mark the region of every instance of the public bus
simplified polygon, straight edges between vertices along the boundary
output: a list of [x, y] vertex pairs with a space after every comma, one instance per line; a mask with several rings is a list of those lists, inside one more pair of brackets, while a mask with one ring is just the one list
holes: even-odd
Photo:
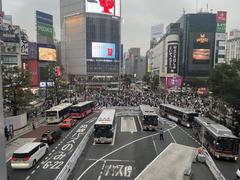
[[115, 123], [115, 109], [106, 109], [101, 112], [101, 113], [94, 125], [94, 142], [97, 143], [112, 143], [114, 137]]
[[54, 123], [58, 123], [65, 119], [65, 118], [69, 117], [69, 112], [70, 108], [72, 105], [72, 103], [63, 103], [53, 107], [46, 111], [46, 119], [49, 124]]
[[193, 110], [183, 108], [169, 104], [161, 104], [160, 107], [160, 115], [165, 118], [167, 118], [179, 124], [187, 127], [191, 127], [191, 124], [193, 121], [195, 119], [193, 118], [198, 116], [198, 113]]
[[208, 118], [204, 117], [195, 117], [193, 122], [192, 125], [192, 129], [194, 134], [212, 155], [217, 158], [223, 158], [236, 160], [238, 159], [239, 151], [239, 138], [234, 135], [233, 135], [232, 131], [227, 128], [224, 126], [215, 122]]
[[159, 118], [152, 106], [146, 105], [140, 105], [140, 116], [139, 116], [140, 118], [143, 130], [157, 130], [158, 126], [158, 122]]
[[74, 105], [70, 108], [70, 116], [75, 119], [78, 119], [83, 118], [87, 116], [91, 113], [93, 112], [95, 106], [95, 102], [93, 101], [84, 101], [86, 102], [82, 102], [78, 104]]

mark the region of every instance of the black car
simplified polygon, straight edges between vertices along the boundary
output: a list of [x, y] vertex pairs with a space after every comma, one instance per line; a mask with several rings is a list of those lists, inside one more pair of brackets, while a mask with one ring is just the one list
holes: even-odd
[[49, 130], [44, 133], [41, 138], [41, 142], [42, 142], [50, 144], [54, 144], [57, 140], [61, 138], [61, 135], [62, 133], [60, 129], [55, 129], [53, 130]]

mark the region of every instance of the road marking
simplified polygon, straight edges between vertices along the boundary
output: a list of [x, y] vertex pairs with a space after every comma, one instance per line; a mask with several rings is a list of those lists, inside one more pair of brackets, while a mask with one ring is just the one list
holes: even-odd
[[[125, 160], [111, 159], [103, 159], [99, 161], [115, 162], [124, 162], [133, 163], [136, 161], [131, 160], [133, 161], [129, 160]], [[89, 158], [91, 159], [85, 159], [88, 161], [96, 161], [99, 159], [93, 159]]]
[[137, 116], [137, 118], [141, 128], [141, 131], [143, 131], [143, 129], [139, 116]]
[[115, 126], [113, 140], [111, 145], [112, 147], [115, 143], [116, 135], [117, 126], [117, 122]]
[[176, 141], [171, 132], [170, 131], [169, 129], [168, 131], [174, 142], [175, 144], [176, 142]]
[[154, 140], [152, 135], [152, 139], [155, 150], [157, 156], [158, 154], [155, 141]]
[[149, 138], [153, 136], [159, 135], [159, 133], [155, 133], [155, 134], [150, 135], [137, 139], [122, 146], [103, 156], [93, 163], [86, 169], [85, 170], [77, 179], [78, 180], [80, 180], [89, 170], [90, 169], [99, 162], [108, 156], [122, 149], [135, 143], [145, 139]]
[[40, 168], [40, 165], [38, 165], [36, 169]]
[[24, 180], [29, 180], [30, 176], [26, 176], [28, 177]]
[[36, 171], [37, 170], [34, 170], [30, 173], [33, 175]]
[[105, 165], [106, 165], [106, 161], [105, 160], [102, 166], [101, 171], [98, 177], [98, 180], [102, 180], [101, 179]]

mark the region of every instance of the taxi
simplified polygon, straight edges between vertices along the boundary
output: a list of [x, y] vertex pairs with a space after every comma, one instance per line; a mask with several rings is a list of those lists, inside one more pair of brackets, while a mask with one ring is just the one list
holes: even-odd
[[74, 126], [76, 125], [75, 119], [74, 121], [72, 118], [68, 118], [64, 119], [59, 125], [59, 128], [64, 129], [70, 129]]

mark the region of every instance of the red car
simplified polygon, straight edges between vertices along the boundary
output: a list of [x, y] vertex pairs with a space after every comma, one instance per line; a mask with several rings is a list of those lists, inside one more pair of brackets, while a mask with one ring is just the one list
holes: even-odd
[[64, 129], [70, 129], [74, 126], [75, 126], [76, 123], [75, 120], [74, 120], [71, 118], [66, 118], [68, 119], [64, 119], [63, 122], [62, 121], [59, 125], [59, 128]]

